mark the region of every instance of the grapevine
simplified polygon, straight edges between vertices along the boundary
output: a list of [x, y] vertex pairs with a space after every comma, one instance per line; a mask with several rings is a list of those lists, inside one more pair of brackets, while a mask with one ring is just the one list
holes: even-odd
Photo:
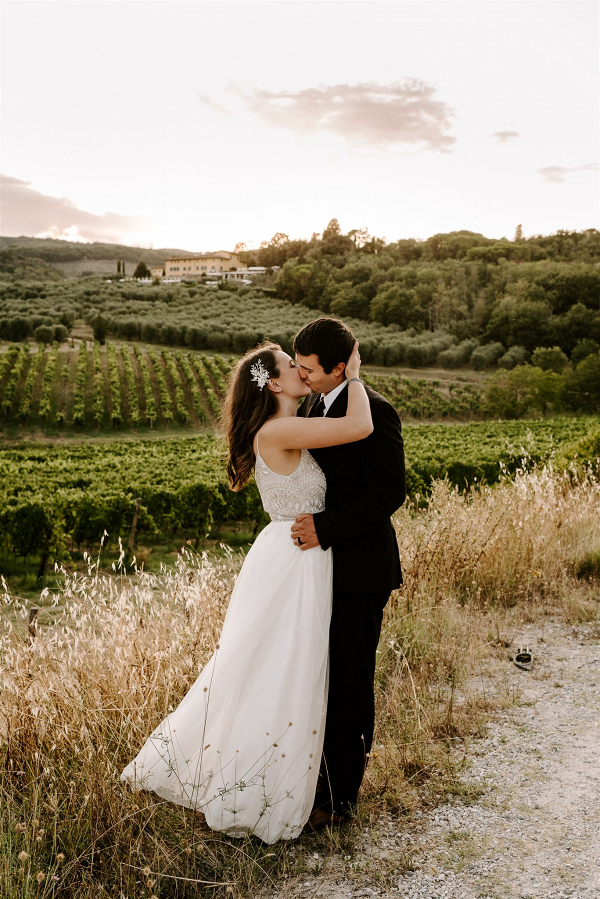
[[[25, 446], [0, 450], [0, 525], [11, 546], [23, 548], [24, 533], [29, 534], [27, 552], [37, 550], [44, 537], [39, 525], [23, 523], [63, 519], [71, 541], [84, 545], [97, 542], [106, 526], [113, 540], [131, 527], [132, 497], [141, 497], [140, 529], [176, 530], [188, 539], [207, 532], [212, 520], [260, 520], [261, 514], [255, 484], [238, 494], [228, 490], [223, 447], [216, 438], [206, 437], [148, 440], [76, 446]], [[410, 492], [426, 492], [433, 478], [446, 477], [461, 489], [484, 479], [489, 483], [497, 482], [502, 475], [501, 462], [507, 471], [514, 471], [524, 457], [531, 462], [547, 460], [555, 448], [565, 446], [600, 428], [598, 416], [530, 421], [490, 422], [449, 426], [434, 424], [414, 425], [403, 428]]]
[[208, 374], [204, 364], [203, 357], [194, 355], [190, 355], [192, 364], [198, 375], [200, 381], [206, 393], [210, 407], [215, 416], [219, 417], [221, 413], [221, 406], [213, 388]]
[[174, 354], [185, 376], [193, 401], [195, 411], [201, 423], [204, 424], [206, 420], [205, 407], [201, 392], [196, 381], [193, 371], [188, 358], [179, 350]]
[[[80, 425], [84, 424], [85, 418], [85, 389], [87, 378], [87, 369], [88, 365], [87, 350], [87, 346], [85, 342], [81, 342], [79, 347], [75, 378], [76, 381], [74, 394], [73, 421], [74, 425]], [[63, 373], [63, 378], [68, 378], [69, 370], [67, 365]]]
[[415, 380], [406, 378], [401, 378], [396, 375], [369, 374], [363, 371], [361, 377], [365, 383], [385, 397], [396, 409], [401, 417], [409, 417], [417, 419], [454, 417], [459, 418], [471, 417], [475, 414], [481, 413], [482, 399], [480, 392], [467, 384], [464, 388], [448, 383], [448, 396], [439, 391], [440, 381]]
[[173, 354], [164, 348], [161, 354], [170, 377], [175, 391], [175, 404], [178, 417], [183, 423], [187, 423], [189, 419], [189, 414], [186, 405], [186, 400], [180, 374], [176, 364], [173, 358]]
[[137, 344], [134, 347], [134, 351], [138, 364], [141, 376], [144, 399], [145, 407], [145, 415], [147, 420], [152, 428], [157, 416], [156, 407], [148, 365], [146, 364], [147, 360]]
[[18, 347], [10, 346], [7, 352], [0, 357], [0, 381], [1, 381], [5, 373], [9, 369], [13, 362], [18, 356], [20, 351]]
[[215, 359], [215, 363], [218, 367], [225, 378], [225, 382], [229, 378], [236, 363], [236, 359], [232, 357], [228, 359], [218, 355]]
[[104, 379], [102, 369], [101, 347], [99, 343], [95, 343], [93, 351], [94, 375], [94, 381], [93, 417], [98, 427], [101, 425], [104, 414]]
[[46, 365], [44, 372], [42, 383], [42, 388], [39, 409], [38, 413], [40, 418], [45, 421], [47, 419], [51, 409], [52, 384], [55, 370], [58, 359], [58, 354], [59, 350], [58, 343], [54, 342], [51, 351], [47, 354]]
[[43, 358], [43, 351], [40, 344], [36, 353], [31, 360], [23, 389], [23, 394], [20, 401], [17, 416], [19, 419], [24, 420], [28, 418], [31, 407], [35, 385], [40, 364]]
[[213, 357], [203, 355], [202, 357], [205, 367], [212, 378], [218, 389], [223, 396], [227, 390], [225, 379], [223, 374], [217, 366]]
[[156, 353], [151, 347], [147, 347], [148, 356], [152, 364], [154, 370], [155, 376], [159, 391], [161, 406], [161, 413], [164, 420], [170, 422], [173, 420], [172, 402], [165, 376], [160, 360]]
[[122, 343], [121, 350], [125, 380], [127, 387], [129, 410], [129, 419], [132, 424], [137, 425], [140, 418], [138, 388], [130, 353], [126, 345]]
[[18, 382], [29, 355], [29, 345], [25, 344], [16, 357], [13, 367], [9, 375], [5, 386], [2, 408], [5, 418], [12, 405], [13, 400], [16, 388]]
[[107, 345], [107, 359], [111, 405], [111, 422], [114, 427], [119, 428], [122, 420], [121, 405], [120, 379], [119, 375], [116, 350], [114, 345]]

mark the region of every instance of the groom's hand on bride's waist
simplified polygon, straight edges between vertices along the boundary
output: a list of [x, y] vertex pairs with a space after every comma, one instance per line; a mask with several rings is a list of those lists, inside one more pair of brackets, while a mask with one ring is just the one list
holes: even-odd
[[312, 514], [302, 514], [297, 516], [291, 530], [291, 539], [303, 550], [319, 546], [319, 540], [316, 533], [313, 516]]

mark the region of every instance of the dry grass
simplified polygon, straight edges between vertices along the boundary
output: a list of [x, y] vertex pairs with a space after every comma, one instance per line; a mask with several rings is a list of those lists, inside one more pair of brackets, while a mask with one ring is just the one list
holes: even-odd
[[597, 583], [574, 580], [583, 558], [593, 558], [600, 545], [600, 483], [589, 473], [576, 482], [571, 474], [558, 474], [548, 467], [533, 473], [519, 472], [515, 479], [496, 487], [462, 493], [445, 482], [436, 483], [427, 509], [405, 506], [396, 519], [405, 583], [388, 605], [382, 634], [378, 672], [378, 719], [374, 755], [362, 794], [374, 811], [383, 803], [400, 811], [412, 809], [428, 795], [435, 801], [443, 792], [462, 792], [460, 778], [465, 741], [480, 733], [492, 709], [517, 698], [497, 684], [492, 694], [486, 693], [484, 677], [478, 690], [465, 688], [504, 657], [521, 621], [559, 609], [569, 623], [595, 619], [600, 611]]
[[[232, 840], [204, 828], [201, 816], [169, 804], [148, 793], [132, 793], [117, 777], [153, 728], [183, 696], [211, 654], [216, 643], [238, 564], [233, 554], [220, 561], [189, 555], [159, 576], [141, 573], [130, 579], [117, 564], [114, 577], [101, 576], [90, 559], [87, 576], [65, 574], [64, 588], [56, 595], [53, 615], [32, 641], [7, 618], [0, 646], [0, 897], [122, 897], [252, 896], [262, 884], [299, 870], [301, 852], [288, 843], [267, 847], [255, 840]], [[387, 605], [377, 678], [378, 728], [356, 826], [330, 836], [300, 838], [300, 848], [348, 848], [362, 822], [383, 807], [400, 814], [448, 790], [461, 791], [459, 777], [469, 737], [480, 732], [493, 706], [514, 698], [496, 691], [493, 698], [465, 686], [505, 648], [517, 617], [560, 606], [569, 621], [589, 620], [599, 612], [591, 582], [573, 580], [577, 565], [600, 550], [600, 485], [591, 475], [579, 481], [546, 470], [517, 476], [515, 481], [462, 496], [443, 482], [436, 485], [428, 509], [405, 508], [396, 518], [406, 583]]]

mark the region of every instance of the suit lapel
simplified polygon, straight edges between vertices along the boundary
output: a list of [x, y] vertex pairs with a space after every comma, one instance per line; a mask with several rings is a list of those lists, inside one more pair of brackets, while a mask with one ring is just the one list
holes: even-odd
[[348, 391], [347, 387], [341, 391], [335, 399], [327, 411], [325, 417], [329, 417], [334, 418], [346, 416], [348, 401]]

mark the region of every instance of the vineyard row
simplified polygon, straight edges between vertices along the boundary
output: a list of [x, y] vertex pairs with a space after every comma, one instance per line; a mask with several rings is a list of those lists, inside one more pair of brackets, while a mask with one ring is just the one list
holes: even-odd
[[201, 426], [212, 424], [219, 414], [231, 363], [222, 357], [213, 359], [207, 355], [147, 347], [108, 344], [105, 348], [96, 343], [90, 349], [83, 341], [79, 346], [38, 348], [32, 352], [29, 345], [10, 346], [0, 357], [0, 411], [3, 422], [44, 426], [69, 426], [98, 429], [179, 424]]
[[[0, 357], [0, 414], [3, 422], [49, 428], [68, 426], [83, 429], [108, 429], [170, 427], [174, 425], [198, 427], [212, 425], [219, 416], [233, 359], [179, 350], [111, 343], [104, 347], [96, 343], [90, 348], [82, 341], [78, 346], [38, 348], [32, 352], [28, 344], [10, 346]], [[469, 385], [450, 384], [448, 390], [441, 390], [439, 382], [363, 372], [364, 380], [388, 399], [398, 410], [402, 418], [421, 419], [443, 418], [460, 420], [482, 416], [482, 398], [480, 392]]]
[[[44, 556], [60, 554], [68, 546], [85, 547], [97, 544], [106, 528], [112, 541], [129, 533], [136, 499], [140, 499], [138, 527], [139, 533], [166, 532], [179, 534], [184, 539], [198, 539], [209, 533], [212, 521], [265, 521], [257, 489], [253, 481], [241, 492], [230, 491], [225, 475], [225, 441], [209, 435], [158, 440], [143, 439], [63, 446], [26, 446], [0, 450], [0, 547], [23, 556], [39, 551]], [[529, 465], [563, 455], [568, 448], [600, 430], [600, 418], [591, 416], [548, 419], [526, 422], [478, 422], [448, 427], [442, 424], [410, 425], [404, 429], [408, 493], [426, 495], [434, 478], [446, 478], [460, 489], [486, 481], [491, 485], [523, 464]]]

